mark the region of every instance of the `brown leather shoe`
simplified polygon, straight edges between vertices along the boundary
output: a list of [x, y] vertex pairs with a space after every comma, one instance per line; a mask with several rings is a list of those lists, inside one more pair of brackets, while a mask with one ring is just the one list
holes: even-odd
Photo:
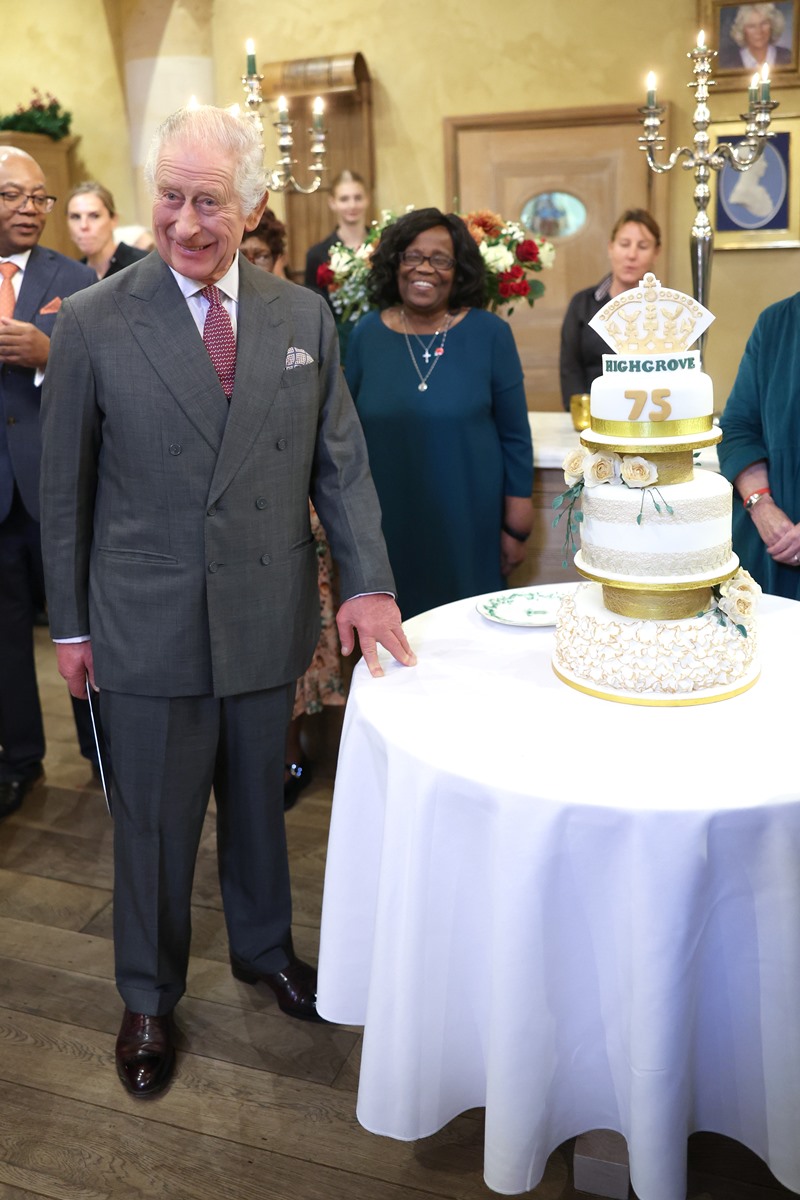
[[172, 1035], [172, 1014], [156, 1016], [132, 1012], [126, 1008], [116, 1043], [116, 1066], [118, 1075], [126, 1090], [132, 1095], [138, 1097], [148, 1097], [163, 1091], [171, 1081], [174, 1068], [175, 1056]]
[[279, 972], [268, 974], [246, 966], [230, 955], [231, 970], [236, 979], [249, 984], [260, 982], [266, 983], [276, 995], [280, 1009], [286, 1014], [299, 1019], [324, 1023], [324, 1019], [316, 1011], [317, 977], [316, 969], [299, 959], [291, 952], [290, 962]]

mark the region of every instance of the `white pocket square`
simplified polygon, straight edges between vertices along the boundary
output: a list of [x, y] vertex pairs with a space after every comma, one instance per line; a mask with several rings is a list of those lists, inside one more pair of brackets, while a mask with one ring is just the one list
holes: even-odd
[[285, 363], [285, 369], [290, 370], [313, 363], [314, 359], [307, 351], [301, 348], [292, 346], [287, 351]]

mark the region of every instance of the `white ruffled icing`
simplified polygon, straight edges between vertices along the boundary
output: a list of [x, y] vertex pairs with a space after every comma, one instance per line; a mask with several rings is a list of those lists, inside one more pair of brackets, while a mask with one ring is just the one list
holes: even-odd
[[643, 620], [621, 616], [608, 611], [603, 604], [601, 585], [586, 583], [564, 597], [558, 614], [554, 663], [590, 687], [607, 688], [637, 694], [680, 696], [733, 685], [744, 678], [753, 666], [757, 647], [754, 625], [746, 638], [730, 623], [720, 624], [713, 614], [673, 621]]

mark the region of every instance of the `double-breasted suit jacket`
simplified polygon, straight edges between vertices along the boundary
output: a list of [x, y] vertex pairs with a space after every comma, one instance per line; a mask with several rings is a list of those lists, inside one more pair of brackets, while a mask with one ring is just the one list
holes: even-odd
[[361, 429], [339, 367], [334, 324], [326, 305], [311, 293], [240, 262], [235, 386], [229, 407], [188, 306], [169, 268], [154, 254], [63, 305], [53, 340], [44, 392], [42, 526], [52, 633], [56, 639], [90, 634], [99, 688], [149, 696], [229, 695], [275, 687], [303, 674], [319, 636], [316, 561], [308, 514], [309, 494], [325, 526], [339, 567], [342, 596], [395, 589], [380, 530], [380, 516]]

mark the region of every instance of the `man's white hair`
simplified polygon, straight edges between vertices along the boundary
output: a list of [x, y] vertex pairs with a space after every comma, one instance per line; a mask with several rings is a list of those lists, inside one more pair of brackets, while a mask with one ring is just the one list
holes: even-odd
[[233, 158], [235, 163], [233, 185], [240, 202], [242, 212], [246, 217], [255, 210], [267, 190], [267, 181], [263, 161], [263, 148], [253, 123], [226, 110], [210, 105], [203, 105], [193, 108], [183, 108], [170, 115], [156, 130], [150, 146], [144, 172], [146, 183], [155, 195], [155, 176], [159, 157], [166, 144], [198, 142], [217, 149]]

